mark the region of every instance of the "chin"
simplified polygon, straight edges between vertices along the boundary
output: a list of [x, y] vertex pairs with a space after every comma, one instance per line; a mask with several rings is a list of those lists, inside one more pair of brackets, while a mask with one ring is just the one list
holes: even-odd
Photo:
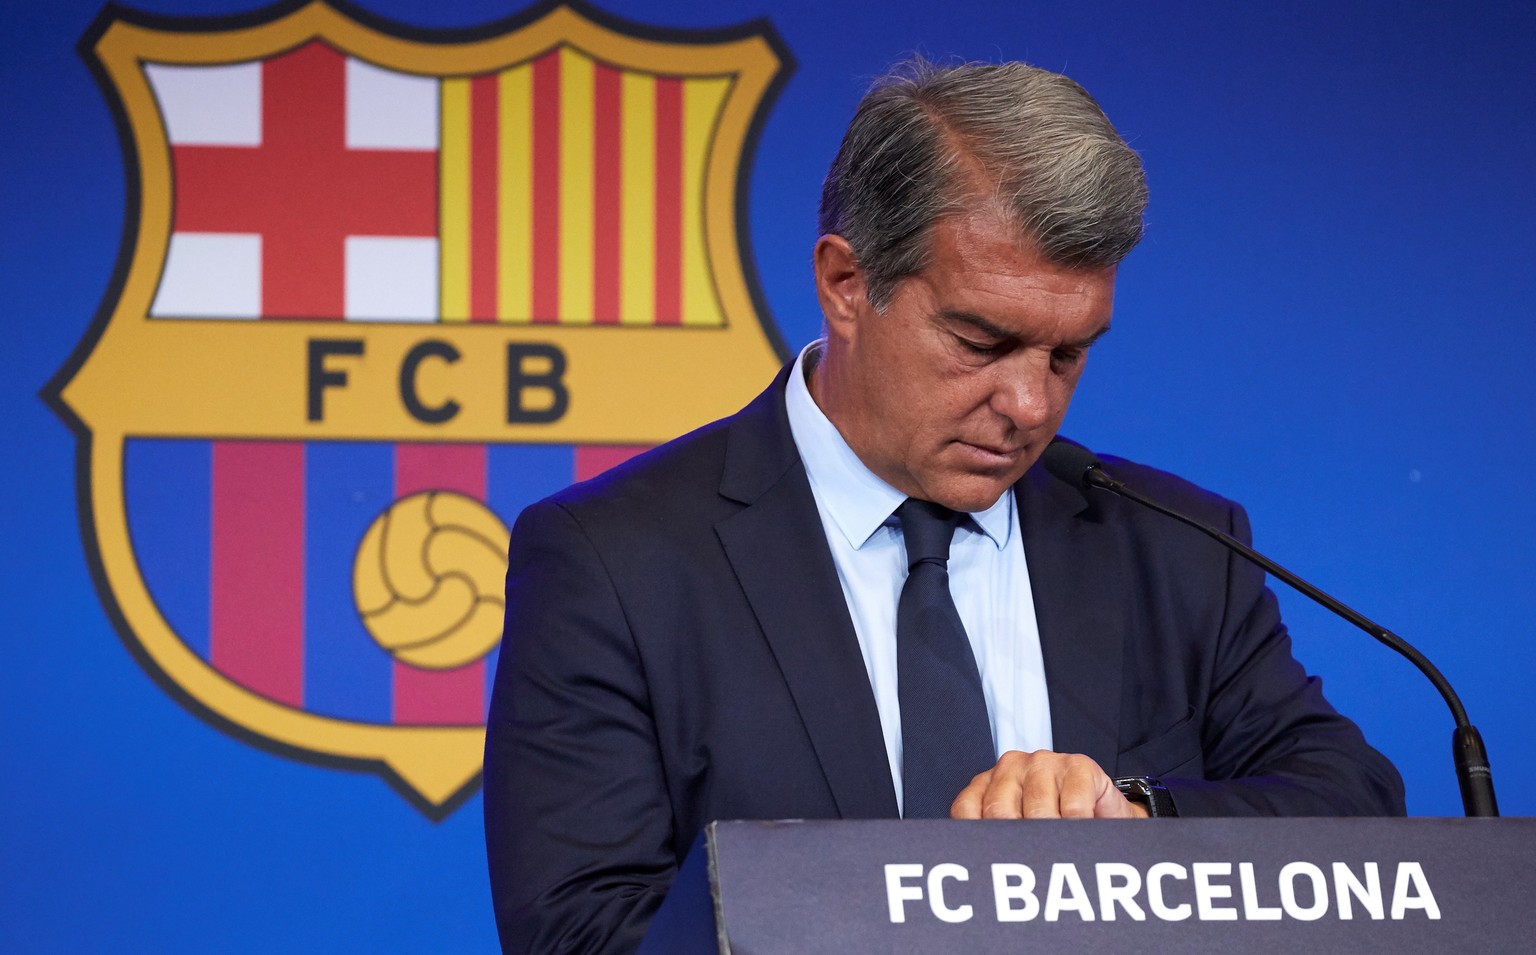
[[1015, 482], [1001, 478], [969, 475], [946, 481], [934, 489], [932, 500], [955, 511], [978, 512], [991, 507], [1002, 495], [1010, 490]]

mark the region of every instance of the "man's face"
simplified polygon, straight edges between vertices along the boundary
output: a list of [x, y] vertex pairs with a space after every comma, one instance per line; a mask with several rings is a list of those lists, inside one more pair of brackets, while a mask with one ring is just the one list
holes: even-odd
[[823, 237], [817, 248], [818, 287], [827, 315], [829, 346], [812, 384], [818, 402], [865, 465], [897, 490], [959, 510], [976, 511], [990, 506], [1037, 460], [1060, 426], [1085, 363], [1088, 347], [1110, 327], [1115, 269], [1073, 270], [1048, 263], [1006, 222], [986, 211], [943, 219], [931, 230], [932, 262], [922, 272], [901, 280], [883, 313], [876, 312], [863, 293], [863, 274], [849, 256], [841, 273], [836, 267], [847, 244], [837, 237]]

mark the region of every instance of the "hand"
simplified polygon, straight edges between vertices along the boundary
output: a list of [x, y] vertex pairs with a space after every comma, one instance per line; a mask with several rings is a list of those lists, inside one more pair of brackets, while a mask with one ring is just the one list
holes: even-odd
[[1100, 767], [1086, 756], [1041, 750], [1029, 753], [1010, 751], [1003, 754], [993, 768], [976, 776], [951, 805], [951, 817], [955, 819], [1001, 818], [1147, 818], [1147, 809], [1126, 799]]

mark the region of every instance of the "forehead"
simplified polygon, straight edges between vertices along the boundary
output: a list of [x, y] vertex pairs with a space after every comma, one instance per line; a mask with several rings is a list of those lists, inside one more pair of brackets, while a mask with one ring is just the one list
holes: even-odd
[[982, 210], [946, 217], [934, 224], [931, 234], [931, 254], [927, 266], [912, 279], [933, 312], [967, 312], [1015, 332], [1040, 331], [1037, 324], [1073, 326], [1068, 330], [1090, 333], [1109, 320], [1113, 304], [1114, 268], [1076, 269], [1051, 262], [1007, 218]]

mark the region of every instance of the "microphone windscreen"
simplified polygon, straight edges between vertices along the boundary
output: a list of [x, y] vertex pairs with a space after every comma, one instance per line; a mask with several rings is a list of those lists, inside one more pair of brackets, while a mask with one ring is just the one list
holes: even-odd
[[1086, 486], [1085, 476], [1089, 469], [1102, 464], [1088, 448], [1058, 437], [1043, 452], [1041, 460], [1049, 473], [1072, 486], [1080, 488]]

